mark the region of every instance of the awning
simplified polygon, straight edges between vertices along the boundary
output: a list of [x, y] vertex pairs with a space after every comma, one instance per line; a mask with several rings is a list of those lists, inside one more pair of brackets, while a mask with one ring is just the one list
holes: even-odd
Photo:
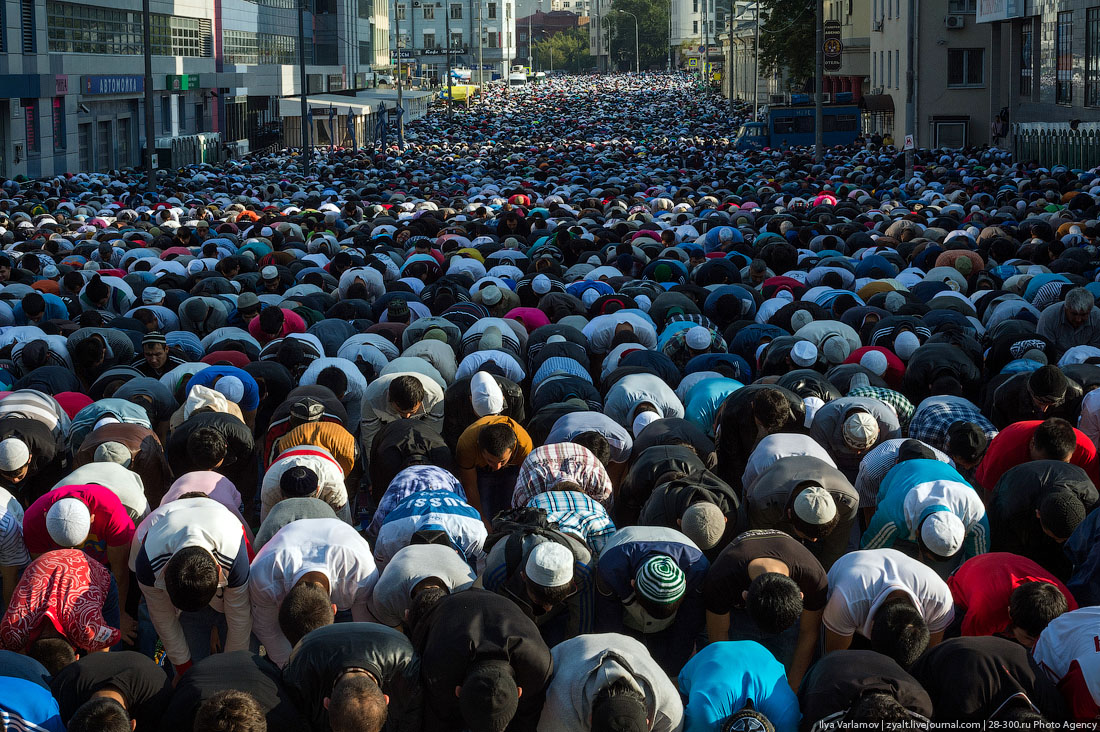
[[882, 94], [878, 95], [864, 95], [860, 101], [860, 107], [867, 112], [876, 113], [892, 113], [895, 111], [893, 98], [891, 95]]

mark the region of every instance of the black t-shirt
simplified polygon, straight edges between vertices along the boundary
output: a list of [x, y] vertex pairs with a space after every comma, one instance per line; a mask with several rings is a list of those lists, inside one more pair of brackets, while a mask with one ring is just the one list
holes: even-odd
[[59, 672], [51, 681], [51, 690], [58, 702], [62, 719], [66, 725], [77, 709], [97, 692], [108, 687], [120, 693], [125, 700], [128, 713], [137, 721], [139, 729], [157, 729], [171, 692], [171, 686], [165, 670], [143, 654], [130, 651], [88, 654]]
[[256, 700], [265, 713], [269, 732], [300, 732], [309, 726], [289, 697], [282, 682], [280, 670], [265, 658], [245, 650], [215, 654], [197, 663], [182, 676], [164, 716], [163, 732], [192, 732], [196, 713], [203, 702], [219, 692], [232, 689], [248, 693]]
[[805, 546], [784, 532], [773, 530], [754, 530], [740, 534], [718, 556], [706, 577], [703, 589], [706, 609], [713, 614], [725, 614], [735, 607], [743, 607], [742, 593], [748, 590], [751, 583], [747, 567], [754, 559], [767, 558], [782, 561], [789, 569], [789, 576], [799, 587], [803, 595], [804, 610], [822, 611], [827, 603], [828, 591], [827, 574], [818, 560]]

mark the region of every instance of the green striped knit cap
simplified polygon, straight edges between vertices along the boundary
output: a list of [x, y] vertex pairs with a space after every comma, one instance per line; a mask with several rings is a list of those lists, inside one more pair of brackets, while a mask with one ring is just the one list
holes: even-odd
[[671, 558], [666, 555], [660, 555], [649, 558], [637, 571], [635, 577], [635, 589], [641, 596], [654, 603], [661, 604], [670, 604], [680, 600], [686, 589], [686, 578], [683, 572]]

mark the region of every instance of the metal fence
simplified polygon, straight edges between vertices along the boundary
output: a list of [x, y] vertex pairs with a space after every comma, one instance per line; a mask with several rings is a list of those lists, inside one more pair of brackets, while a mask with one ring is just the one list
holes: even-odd
[[187, 165], [205, 163], [219, 163], [225, 158], [221, 143], [221, 133], [215, 132], [210, 132], [170, 138], [158, 138], [155, 142], [161, 168], [171, 167], [176, 168]]
[[1027, 163], [1034, 161], [1046, 167], [1063, 164], [1071, 169], [1088, 169], [1100, 165], [1100, 123], [1080, 123], [1074, 130], [1069, 123], [1036, 123], [1018, 123], [1013, 125], [1013, 147], [1016, 160]]

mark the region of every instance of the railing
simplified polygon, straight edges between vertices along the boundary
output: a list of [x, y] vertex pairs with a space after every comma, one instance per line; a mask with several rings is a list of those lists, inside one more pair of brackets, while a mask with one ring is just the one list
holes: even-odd
[[1013, 147], [1016, 160], [1023, 162], [1035, 161], [1044, 166], [1064, 165], [1072, 169], [1089, 169], [1100, 165], [1100, 123], [1079, 123], [1074, 130], [1069, 123], [1055, 123], [1035, 122], [1013, 124]]
[[156, 143], [157, 153], [161, 158], [160, 163], [162, 167], [179, 167], [192, 164], [221, 162], [224, 156], [221, 146], [221, 133], [202, 133], [193, 135], [168, 138], [157, 138]]

